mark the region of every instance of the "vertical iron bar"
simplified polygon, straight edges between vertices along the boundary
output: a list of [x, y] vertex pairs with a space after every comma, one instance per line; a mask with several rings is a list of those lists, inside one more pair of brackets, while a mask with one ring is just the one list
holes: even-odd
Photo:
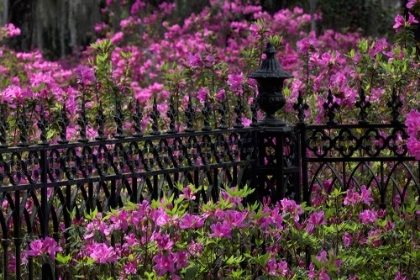
[[301, 127], [301, 142], [302, 172], [302, 176], [301, 176], [303, 184], [302, 183], [303, 191], [303, 201], [307, 203], [307, 205], [310, 205], [309, 185], [308, 170], [308, 159], [307, 155], [306, 138], [306, 124], [302, 122]]
[[381, 183], [380, 184], [380, 194], [381, 198], [380, 207], [382, 209], [386, 209], [385, 197], [386, 193], [384, 183], [385, 178], [384, 177], [384, 163], [385, 162], [381, 161], [380, 168]]
[[159, 184], [158, 183], [158, 175], [154, 175], [153, 178], [153, 192], [152, 199], [158, 200], [159, 199], [160, 199], [158, 191]]
[[137, 196], [138, 190], [138, 186], [137, 182], [138, 178], [134, 176], [132, 178], [132, 193], [131, 200], [129, 200], [133, 203], [138, 203], [141, 201], [138, 201]]
[[76, 141], [81, 142], [87, 142], [89, 141], [87, 137], [86, 128], [88, 124], [88, 119], [86, 115], [85, 103], [84, 99], [82, 102], [82, 106], [79, 118], [77, 119], [77, 123], [78, 123], [80, 127], [79, 131], [80, 135], [79, 139]]
[[[346, 177], [346, 165], [345, 167], [346, 162], [344, 160], [343, 162], [343, 189], [345, 192], [348, 188], [348, 185], [346, 183], [347, 178]], [[330, 188], [331, 190], [331, 187]]]
[[[41, 153], [41, 163], [42, 167], [41, 174], [41, 181], [43, 185], [41, 192], [41, 211], [42, 215], [41, 232], [41, 237], [46, 238], [48, 235], [48, 224], [49, 212], [48, 205], [47, 174], [47, 170], [48, 166], [47, 159], [47, 150], [42, 148]], [[49, 279], [50, 273], [50, 268], [48, 264], [43, 262], [42, 269], [42, 279]]]
[[135, 137], [142, 137], [143, 135], [141, 131], [142, 126], [141, 125], [141, 121], [143, 118], [143, 116], [140, 110], [139, 100], [136, 100], [135, 114], [133, 114], [132, 119], [133, 117], [135, 133], [132, 135]]
[[90, 212], [95, 210], [94, 203], [94, 193], [93, 189], [94, 187], [92, 182], [90, 183], [88, 183], [88, 205], [87, 210]]
[[8, 280], [9, 279], [8, 274], [8, 248], [10, 244], [10, 240], [8, 239], [7, 238], [7, 232], [5, 232], [2, 240], [1, 241], [2, 246], [3, 250], [3, 278], [4, 280]]
[[21, 245], [22, 241], [21, 236], [21, 228], [22, 222], [21, 224], [20, 203], [20, 190], [16, 190], [15, 193], [15, 209], [13, 209], [13, 214], [14, 234], [15, 256], [15, 264], [16, 278], [17, 280], [21, 279]]
[[61, 115], [58, 121], [58, 123], [61, 129], [60, 130], [60, 138], [57, 142], [61, 144], [65, 144], [69, 142], [66, 138], [67, 131], [67, 127], [70, 123], [70, 121], [67, 115], [66, 107], [65, 102], [61, 111]]
[[7, 146], [7, 134], [6, 132], [9, 128], [9, 123], [7, 122], [6, 115], [5, 104], [2, 104], [0, 107], [0, 147], [2, 148], [6, 148]]
[[[284, 139], [285, 135], [282, 133], [278, 133], [276, 136], [277, 149], [276, 153], [277, 157], [277, 164], [279, 168], [279, 177], [276, 181], [277, 185], [277, 190], [276, 201], [271, 202], [275, 203], [279, 201], [285, 197], [285, 193], [286, 189], [287, 181], [285, 183], [284, 164]], [[279, 190], [280, 192], [280, 197], [279, 194]]]
[[298, 204], [302, 203], [302, 198], [301, 185], [302, 187], [301, 180], [301, 174], [302, 176], [301, 169], [301, 145], [299, 137], [296, 136], [294, 139], [296, 142], [294, 146], [293, 146], [295, 150], [293, 152], [295, 156], [295, 159], [294, 166], [297, 166], [299, 171], [298, 172], [294, 174], [294, 179], [293, 179], [295, 186], [295, 193], [296, 191], [295, 199]]
[[111, 183], [110, 201], [109, 205], [111, 205], [109, 206], [113, 208], [111, 209], [116, 209], [116, 181], [118, 180], [112, 180]]

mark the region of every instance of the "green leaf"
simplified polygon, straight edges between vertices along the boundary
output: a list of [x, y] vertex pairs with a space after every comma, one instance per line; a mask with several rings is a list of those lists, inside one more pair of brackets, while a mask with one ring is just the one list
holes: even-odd
[[56, 257], [56, 259], [57, 261], [65, 264], [69, 262], [68, 261], [71, 259], [71, 255], [64, 256], [60, 253], [58, 253]]
[[259, 265], [264, 266], [266, 265], [271, 255], [268, 253], [265, 254], [260, 256], [258, 256], [255, 260]]
[[197, 274], [199, 271], [199, 267], [195, 265], [193, 266], [189, 266], [191, 267], [186, 268], [185, 273], [185, 278], [183, 279], [195, 279], [197, 275]]

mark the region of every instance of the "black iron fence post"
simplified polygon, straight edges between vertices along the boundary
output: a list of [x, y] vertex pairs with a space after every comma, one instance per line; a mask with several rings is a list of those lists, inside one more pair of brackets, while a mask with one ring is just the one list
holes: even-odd
[[[283, 94], [283, 84], [285, 79], [294, 77], [284, 70], [275, 56], [277, 52], [269, 41], [263, 53], [267, 56], [263, 60], [259, 69], [248, 76], [257, 80], [258, 88], [258, 94], [256, 98], [259, 107], [265, 114], [264, 118], [253, 125], [261, 128], [257, 136], [258, 146], [257, 173], [258, 183], [258, 199], [261, 200], [265, 196], [270, 196], [272, 202], [278, 201], [286, 196], [286, 188], [293, 185], [293, 187], [299, 189], [299, 182], [290, 183], [298, 176], [299, 169], [296, 165], [298, 158], [292, 154], [297, 152], [293, 135], [294, 130], [292, 126], [287, 126], [285, 122], [275, 116], [275, 113], [285, 105], [286, 100]], [[292, 198], [300, 192], [293, 189], [289, 194]]]

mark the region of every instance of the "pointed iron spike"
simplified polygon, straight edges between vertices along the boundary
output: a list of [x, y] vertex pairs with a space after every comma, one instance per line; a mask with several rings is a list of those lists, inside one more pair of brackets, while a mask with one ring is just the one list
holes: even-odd
[[254, 92], [253, 102], [252, 103], [250, 107], [251, 111], [252, 117], [251, 116], [252, 121], [250, 125], [251, 127], [255, 127], [259, 126], [258, 121], [258, 104], [256, 98], [256, 92]]
[[236, 115], [235, 120], [235, 124], [232, 126], [235, 128], [243, 128], [244, 126], [242, 122], [242, 115], [244, 108], [244, 107], [242, 104], [242, 100], [240, 95], [239, 94], [237, 100], [237, 104], [234, 108], [235, 113]]
[[177, 112], [174, 107], [174, 103], [173, 96], [171, 96], [169, 102], [168, 110], [167, 112], [167, 116], [170, 120], [169, 126], [169, 130], [167, 130], [167, 133], [172, 134], [174, 134], [178, 132], [175, 126], [175, 118], [176, 118], [178, 113]]
[[49, 142], [47, 138], [47, 134], [46, 130], [49, 125], [49, 123], [45, 116], [44, 107], [45, 106], [41, 105], [41, 117], [37, 124], [39, 129], [41, 130], [40, 139], [41, 137], [41, 142], [37, 143], [40, 145], [49, 145]]
[[222, 100], [222, 103], [220, 107], [218, 108], [218, 112], [219, 112], [221, 116], [220, 121], [220, 123], [218, 127], [220, 129], [226, 129], [228, 128], [226, 124], [227, 104], [226, 106], [227, 101], [227, 97], [226, 94]]
[[7, 134], [6, 132], [9, 128], [9, 124], [6, 119], [5, 104], [1, 104], [0, 111], [1, 109], [0, 116], [0, 148], [6, 148], [8, 147], [7, 142]]
[[324, 108], [328, 117], [327, 125], [334, 125], [338, 123], [334, 120], [335, 116], [335, 112], [339, 107], [339, 105], [335, 102], [334, 101], [331, 89], [329, 89], [328, 92], [327, 100], [323, 105]]
[[61, 111], [61, 115], [59, 121], [58, 119], [58, 123], [61, 129], [60, 130], [60, 138], [58, 141], [59, 144], [67, 144], [69, 141], [66, 139], [67, 127], [69, 125], [70, 121], [67, 116], [66, 106], [65, 102]]
[[107, 138], [104, 133], [104, 126], [106, 119], [106, 117], [103, 113], [103, 109], [101, 100], [99, 106], [98, 110], [98, 114], [95, 118], [95, 120], [98, 126], [98, 135], [94, 138], [97, 140], [102, 141], [107, 139]]
[[391, 100], [387, 102], [388, 107], [392, 109], [391, 114], [393, 118], [391, 121], [392, 124], [398, 124], [402, 122], [399, 119], [400, 114], [398, 110], [399, 109], [401, 108], [403, 104], [402, 103], [397, 94], [396, 89], [394, 86], [392, 90], [392, 95]]
[[20, 132], [19, 136], [20, 140], [18, 144], [18, 146], [29, 146], [28, 139], [28, 135], [29, 123], [26, 119], [26, 109], [25, 104], [23, 104], [20, 116], [20, 119], [17, 124], [20, 130]]
[[195, 131], [193, 125], [193, 123], [195, 115], [195, 111], [192, 104], [192, 99], [190, 93], [189, 95], [188, 106], [186, 111], [185, 112], [186, 118], [187, 116], [186, 122], [186, 126], [187, 126], [185, 130], [187, 132], [193, 132]]
[[158, 121], [160, 114], [158, 110], [157, 111], [156, 97], [154, 97], [153, 106], [152, 111], [149, 116], [152, 120], [152, 130], [150, 134], [153, 135], [158, 135], [162, 133], [159, 130], [159, 126]]
[[297, 102], [293, 105], [293, 109], [297, 110], [298, 112], [298, 119], [300, 124], [304, 124], [305, 114], [304, 110], [308, 110], [309, 106], [303, 101], [303, 96], [301, 91], [299, 91], [298, 94]]
[[366, 96], [365, 91], [362, 86], [359, 89], [359, 96], [360, 100], [356, 102], [355, 106], [360, 109], [359, 117], [360, 119], [358, 123], [361, 124], [367, 124], [370, 122], [366, 119], [368, 115], [366, 109], [370, 107], [371, 105], [369, 101], [366, 101]]
[[81, 114], [77, 120], [77, 124], [78, 123], [80, 127], [79, 132], [80, 136], [78, 140], [76, 141], [81, 142], [87, 142], [89, 141], [87, 137], [86, 129], [87, 125], [87, 120], [84, 100], [82, 103]]
[[210, 116], [211, 110], [209, 102], [208, 95], [206, 95], [203, 108], [202, 107], [203, 121], [203, 126], [202, 130], [204, 131], [208, 131], [212, 130], [212, 127], [210, 125]]
[[116, 133], [114, 137], [114, 138], [118, 139], [122, 139], [126, 137], [124, 135], [123, 126], [124, 116], [122, 112], [120, 100], [119, 102], [117, 99], [116, 104], [116, 114], [114, 117], [114, 119], [117, 125], [116, 129]]
[[140, 112], [140, 107], [138, 99], [136, 101], [135, 113], [133, 116], [135, 133], [132, 135], [135, 137], [142, 137], [143, 135], [141, 131], [141, 121], [143, 117], [141, 111]]

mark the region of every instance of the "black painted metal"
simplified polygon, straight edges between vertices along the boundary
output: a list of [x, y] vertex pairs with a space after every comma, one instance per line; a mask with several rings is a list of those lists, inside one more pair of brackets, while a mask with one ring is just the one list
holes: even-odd
[[[286, 77], [274, 56], [275, 50], [268, 44], [266, 51], [268, 61], [263, 62], [264, 73], [256, 71], [267, 78], [257, 76], [260, 93], [249, 106], [242, 96], [234, 97], [224, 96], [221, 102], [211, 102], [207, 96], [202, 104], [190, 97], [185, 110], [174, 104], [173, 98], [169, 99], [166, 115], [159, 112], [155, 98], [149, 114], [151, 130], [148, 135], [142, 130], [143, 110], [137, 100], [131, 116], [125, 116], [118, 101], [114, 112], [115, 134], [105, 135], [106, 120], [101, 102], [94, 117], [82, 104], [77, 120], [80, 136], [75, 143], [67, 140], [67, 127], [71, 124], [64, 105], [58, 120], [47, 118], [42, 106], [38, 124], [41, 134], [37, 140], [29, 135], [31, 124], [25, 113], [26, 107], [21, 108], [18, 121], [13, 128], [18, 130], [19, 141], [17, 145], [7, 138], [7, 131], [12, 126], [7, 121], [7, 105], [0, 106], [0, 195], [1, 273], [4, 279], [11, 279], [8, 267], [11, 261], [9, 253], [15, 257], [16, 278], [33, 278], [38, 270], [29, 257], [27, 266], [22, 266], [21, 253], [32, 238], [50, 236], [58, 240], [67, 238], [69, 234], [59, 229], [63, 224], [66, 229], [73, 224], [69, 214], [74, 210], [77, 218], [96, 208], [100, 211], [123, 206], [124, 201], [138, 202], [159, 198], [164, 194], [181, 194], [176, 184], [206, 186], [197, 196], [197, 202], [203, 203], [211, 199], [217, 200], [221, 188], [249, 185], [257, 191], [246, 201], [251, 202], [269, 196], [273, 203], [285, 197], [312, 203], [321, 186], [328, 193], [334, 188], [359, 188], [364, 184], [374, 192], [381, 207], [392, 207], [392, 197], [398, 195], [402, 203], [406, 194], [420, 194], [418, 161], [409, 155], [404, 141], [408, 138], [405, 126], [399, 120], [400, 99], [394, 89], [388, 105], [392, 118], [389, 123], [369, 123], [369, 103], [363, 90], [359, 90], [359, 99], [355, 106], [360, 109], [359, 120], [352, 124], [339, 124], [335, 117], [340, 108], [329, 91], [324, 106], [326, 124], [305, 124], [305, 112], [309, 109], [304, 101], [305, 97], [300, 93], [294, 106], [298, 121], [295, 125], [289, 126], [274, 117], [274, 112], [280, 108], [279, 104], [273, 103], [274, 108], [270, 109], [270, 102], [261, 102], [261, 95], [276, 95], [281, 100], [283, 82]], [[55, 121], [60, 129], [56, 145], [47, 139], [47, 132]], [[58, 277], [50, 264], [43, 263], [41, 279], [52, 279]], [[89, 120], [93, 118], [97, 127], [97, 136], [89, 139], [86, 131]], [[261, 106], [268, 115], [268, 121], [257, 121], [257, 112]], [[132, 119], [134, 133], [123, 130], [123, 120]], [[242, 121], [244, 116], [251, 116], [251, 124], [247, 128]]]

